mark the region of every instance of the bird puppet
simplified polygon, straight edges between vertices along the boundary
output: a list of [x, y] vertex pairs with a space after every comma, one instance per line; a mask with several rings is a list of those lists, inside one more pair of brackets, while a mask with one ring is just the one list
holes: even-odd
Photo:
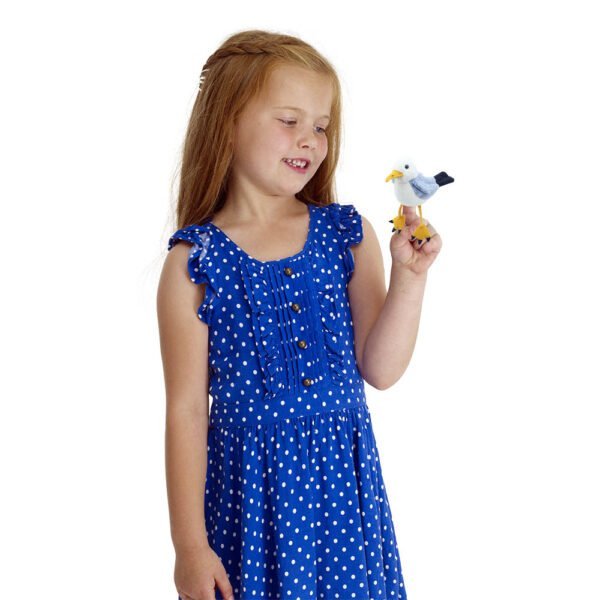
[[396, 198], [400, 204], [398, 216], [388, 222], [393, 223], [392, 232], [401, 230], [405, 224], [405, 216], [403, 212], [403, 206], [418, 206], [420, 224], [413, 233], [413, 237], [421, 241], [430, 239], [431, 235], [423, 220], [422, 215], [421, 205], [434, 195], [441, 186], [454, 182], [453, 178], [443, 171], [432, 177], [422, 175], [410, 159], [397, 162], [390, 174], [386, 178], [385, 182], [392, 181]]

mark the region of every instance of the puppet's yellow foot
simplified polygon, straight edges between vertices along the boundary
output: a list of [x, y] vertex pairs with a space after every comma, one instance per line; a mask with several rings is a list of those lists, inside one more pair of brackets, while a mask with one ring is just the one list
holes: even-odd
[[423, 242], [426, 238], [428, 242], [431, 237], [431, 234], [427, 227], [425, 223], [421, 223], [415, 230], [411, 239], [417, 239]]
[[392, 232], [396, 231], [396, 230], [400, 231], [405, 225], [405, 221], [406, 219], [405, 215], [398, 215], [393, 219], [388, 222], [393, 223], [393, 227]]

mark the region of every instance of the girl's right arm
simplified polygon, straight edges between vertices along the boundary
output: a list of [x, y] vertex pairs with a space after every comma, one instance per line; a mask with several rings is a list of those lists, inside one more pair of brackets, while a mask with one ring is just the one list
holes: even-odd
[[[209, 417], [208, 386], [208, 326], [197, 317], [197, 310], [204, 298], [204, 285], [197, 285], [190, 281], [187, 271], [187, 260], [190, 249], [188, 243], [182, 242], [173, 247], [167, 255], [160, 278], [157, 295], [157, 310], [166, 395], [165, 466], [172, 541], [177, 555], [176, 580], [178, 591], [188, 593], [200, 586], [209, 594], [217, 581], [226, 599], [232, 592], [223, 566], [209, 546], [205, 524], [204, 501], [207, 455], [207, 436]], [[181, 581], [177, 582], [179, 570]]]

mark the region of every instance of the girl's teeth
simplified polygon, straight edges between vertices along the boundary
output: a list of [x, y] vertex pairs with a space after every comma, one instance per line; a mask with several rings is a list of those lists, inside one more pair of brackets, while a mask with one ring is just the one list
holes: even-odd
[[306, 163], [301, 161], [293, 161], [286, 159], [285, 158], [285, 162], [286, 162], [293, 165], [298, 167], [303, 168], [306, 166]]

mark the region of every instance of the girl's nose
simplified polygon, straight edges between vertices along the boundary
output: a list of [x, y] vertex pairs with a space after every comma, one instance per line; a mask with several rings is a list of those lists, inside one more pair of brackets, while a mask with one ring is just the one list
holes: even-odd
[[300, 137], [300, 145], [303, 147], [307, 147], [314, 148], [317, 142], [316, 139], [317, 134], [313, 132], [314, 133], [307, 133]]

